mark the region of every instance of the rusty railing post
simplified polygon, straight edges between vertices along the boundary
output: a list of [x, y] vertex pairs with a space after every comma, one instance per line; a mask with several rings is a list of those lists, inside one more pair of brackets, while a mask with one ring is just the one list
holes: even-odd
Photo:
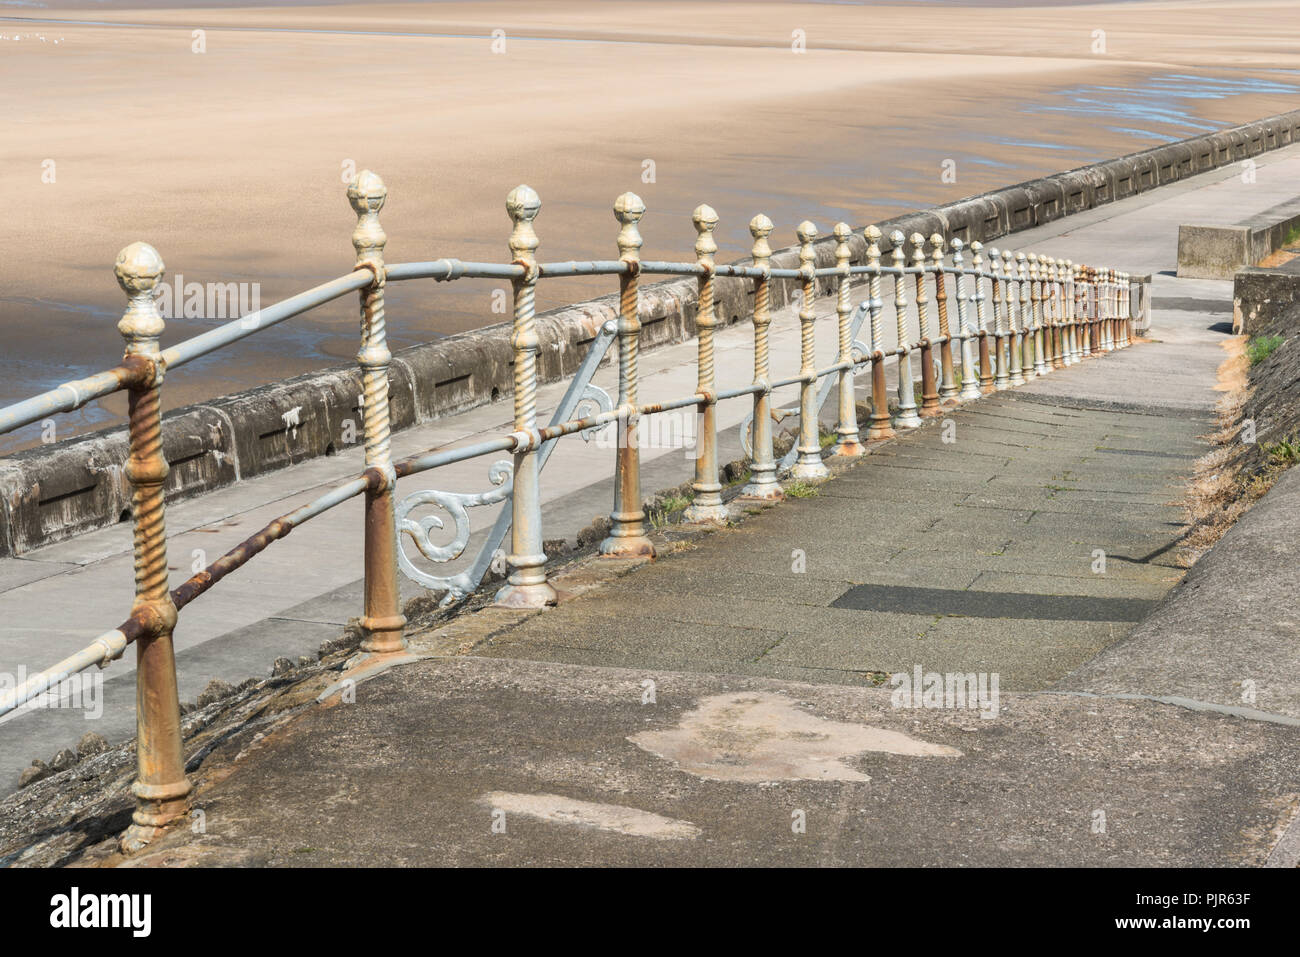
[[1015, 255], [1017, 273], [1020, 290], [1020, 302], [1022, 314], [1033, 327], [1033, 368], [1036, 376], [1045, 376], [1050, 369], [1046, 359], [1045, 331], [1041, 306], [1041, 295], [1037, 282], [1036, 257], [1027, 255], [1022, 251]]
[[890, 422], [885, 371], [885, 357], [883, 348], [882, 309], [883, 305], [880, 266], [881, 252], [878, 244], [882, 234], [878, 226], [870, 225], [863, 232], [867, 243], [866, 256], [867, 264], [873, 271], [869, 273], [869, 309], [871, 340], [872, 409], [867, 435], [867, 440], [879, 440], [896, 436]]
[[769, 366], [770, 298], [770, 259], [772, 251], [767, 239], [774, 227], [769, 217], [759, 214], [752, 219], [749, 228], [754, 241], [751, 254], [755, 268], [762, 270], [763, 276], [755, 280], [755, 295], [753, 316], [754, 336], [754, 384], [758, 389], [753, 398], [751, 479], [742, 490], [741, 497], [752, 500], [779, 501], [784, 497], [784, 492], [776, 477], [776, 465], [773, 447]]
[[643, 241], [637, 226], [645, 211], [645, 205], [635, 193], [627, 192], [617, 198], [613, 207], [616, 218], [621, 225], [617, 240], [621, 261], [627, 264], [628, 270], [620, 275], [620, 311], [618, 320], [619, 410], [616, 484], [610, 531], [598, 548], [602, 556], [614, 558], [655, 557], [655, 551], [645, 532], [645, 515], [641, 495], [638, 433], [639, 427], [637, 374], [640, 324], [638, 279], [640, 266], [639, 251]]
[[1102, 305], [1101, 301], [1099, 283], [1099, 270], [1095, 267], [1088, 267], [1087, 278], [1088, 282], [1087, 289], [1093, 340], [1093, 356], [1102, 357], [1106, 350], [1106, 344]]
[[1131, 289], [1128, 272], [1121, 272], [1118, 274], [1119, 280], [1119, 294], [1120, 308], [1124, 329], [1124, 343], [1126, 347], [1133, 344], [1133, 324], [1130, 299]]
[[1010, 317], [1011, 301], [1011, 288], [1009, 279], [1003, 281], [998, 272], [999, 260], [999, 250], [993, 246], [990, 250], [990, 280], [992, 288], [993, 340], [993, 366], [994, 372], [993, 389], [1002, 390], [1009, 386], [1007, 346], [1005, 327]]
[[1060, 301], [1065, 324], [1066, 348], [1067, 364], [1074, 365], [1080, 361], [1073, 293], [1073, 265], [1069, 259], [1060, 261], [1059, 272]]
[[922, 424], [915, 404], [915, 387], [911, 365], [911, 350], [908, 331], [905, 264], [904, 235], [901, 231], [896, 230], [890, 233], [892, 264], [894, 268], [895, 302], [899, 354], [897, 367], [898, 381], [897, 386], [898, 406], [893, 424], [894, 428], [915, 428]]
[[827, 477], [829, 472], [820, 456], [820, 437], [817, 396], [815, 340], [815, 303], [816, 299], [815, 254], [813, 243], [818, 233], [816, 226], [806, 219], [798, 226], [797, 235], [801, 245], [799, 254], [802, 291], [802, 300], [799, 315], [801, 338], [800, 359], [800, 427], [798, 456], [790, 473], [794, 478], [807, 481], [817, 481]]
[[842, 274], [837, 278], [838, 363], [851, 365], [839, 373], [838, 380], [839, 413], [837, 427], [837, 442], [831, 450], [832, 456], [857, 457], [865, 453], [859, 433], [854, 380], [856, 367], [852, 365], [852, 353], [850, 285], [851, 251], [849, 240], [852, 235], [851, 226], [841, 221], [834, 227], [836, 264]]
[[929, 325], [929, 298], [926, 288], [927, 263], [924, 250], [925, 238], [919, 233], [914, 233], [910, 238], [913, 248], [912, 267], [917, 270], [915, 276], [915, 299], [918, 317], [920, 357], [922, 380], [922, 397], [920, 416], [932, 417], [941, 413], [934, 366], [933, 349]]
[[1107, 353], [1119, 349], [1112, 298], [1109, 267], [1100, 271], [1099, 286], [1099, 294], [1103, 310], [1105, 333], [1105, 346]]
[[372, 477], [365, 496], [365, 584], [362, 649], [372, 654], [396, 653], [405, 647], [403, 633], [406, 622], [400, 608], [394, 497], [396, 478], [391, 459], [388, 368], [392, 358], [386, 341], [384, 248], [387, 238], [377, 216], [386, 202], [387, 189], [378, 175], [365, 169], [348, 186], [347, 197], [359, 220], [351, 238], [356, 254], [355, 269], [369, 269], [373, 275], [372, 284], [360, 292], [361, 345], [357, 356], [363, 379], [362, 408], [366, 470]]
[[941, 370], [939, 390], [940, 404], [955, 405], [959, 403], [959, 391], [955, 379], [952, 346], [952, 339], [947, 306], [948, 298], [944, 265], [945, 249], [945, 241], [943, 235], [936, 232], [930, 238], [936, 289], [935, 298], [940, 336], [943, 340], [940, 345], [940, 356]]
[[508, 242], [513, 264], [523, 267], [523, 275], [513, 280], [514, 314], [511, 341], [514, 360], [513, 412], [515, 433], [528, 437], [529, 447], [514, 453], [511, 501], [511, 549], [508, 558], [511, 570], [507, 585], [497, 591], [495, 604], [506, 607], [535, 608], [555, 604], [558, 595], [546, 579], [546, 556], [543, 548], [536, 419], [537, 385], [537, 357], [541, 348], [535, 320], [535, 295], [538, 271], [535, 253], [540, 243], [533, 223], [541, 207], [539, 195], [527, 185], [519, 185], [506, 197], [506, 211], [514, 225]]
[[1086, 303], [1086, 284], [1084, 280], [1086, 267], [1075, 263], [1072, 267], [1072, 292], [1075, 302], [1074, 306], [1076, 319], [1078, 324], [1079, 352], [1081, 359], [1087, 359], [1092, 357], [1092, 348], [1091, 325]]
[[[995, 390], [995, 377], [991, 360], [991, 349], [987, 327], [985, 308], [984, 276], [980, 268], [983, 263], [983, 245], [978, 241], [973, 241], [970, 246], [972, 253], [971, 267], [975, 272], [974, 286], [971, 299], [975, 303], [978, 338], [978, 346], [979, 376], [981, 392], [987, 394]], [[992, 267], [990, 263], [989, 279], [992, 284]]]
[[1003, 252], [1004, 271], [1007, 277], [1008, 299], [1008, 306], [1019, 318], [1020, 335], [1019, 340], [1021, 376], [1026, 381], [1034, 377], [1034, 348], [1033, 317], [1027, 302], [1027, 284], [1023, 281], [1023, 277], [1017, 274], [1015, 257], [1009, 249]]
[[1011, 292], [1010, 266], [1008, 262], [1007, 272], [1008, 276], [1006, 304], [1008, 327], [1008, 353], [1009, 363], [1008, 386], [1022, 385], [1026, 383], [1025, 369], [1023, 362], [1026, 324], [1024, 315], [1018, 312], [1019, 300]]
[[1059, 337], [1059, 326], [1056, 321], [1055, 304], [1052, 292], [1052, 274], [1049, 257], [1042, 255], [1031, 255], [1031, 271], [1035, 271], [1038, 278], [1037, 286], [1039, 295], [1039, 301], [1045, 328], [1045, 340], [1048, 365], [1054, 370], [1061, 368]]
[[722, 501], [717, 448], [717, 442], [714, 332], [717, 325], [714, 302], [714, 255], [718, 249], [713, 233], [718, 223], [718, 214], [709, 205], [700, 205], [694, 210], [693, 220], [697, 233], [695, 248], [698, 265], [705, 271], [698, 279], [697, 342], [698, 348], [697, 371], [697, 392], [704, 398], [698, 419], [693, 503], [684, 511], [683, 520], [690, 523], [726, 523], [727, 510]]
[[130, 300], [118, 327], [126, 343], [125, 358], [140, 362], [139, 374], [129, 382], [129, 456], [124, 470], [132, 486], [132, 502], [135, 597], [131, 614], [146, 626], [136, 641], [137, 665], [137, 776], [132, 788], [138, 803], [120, 845], [124, 853], [135, 853], [148, 844], [164, 826], [185, 814], [191, 786], [184, 772], [173, 635], [178, 613], [170, 596], [165, 521], [165, 483], [170, 469], [164, 456], [161, 425], [161, 385], [165, 371], [160, 359], [159, 339], [165, 326], [153, 295], [166, 270], [160, 256], [150, 245], [137, 242], [125, 247], [116, 258], [115, 278]]
[[1064, 315], [1061, 305], [1058, 263], [1054, 257], [1040, 256], [1040, 261], [1045, 264], [1045, 291], [1044, 298], [1048, 300], [1053, 330], [1053, 368], [1063, 368], [1069, 364], [1066, 345]]
[[958, 328], [961, 339], [960, 370], [961, 380], [958, 398], [962, 401], [978, 398], [982, 395], [977, 379], [971, 336], [970, 319], [966, 303], [967, 299], [964, 288], [964, 261], [962, 253], [964, 244], [960, 238], [954, 238], [951, 243], [954, 284], [954, 299], [956, 303]]

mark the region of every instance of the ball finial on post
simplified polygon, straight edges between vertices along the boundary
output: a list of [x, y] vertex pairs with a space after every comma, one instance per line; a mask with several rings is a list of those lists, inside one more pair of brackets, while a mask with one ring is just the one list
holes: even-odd
[[719, 250], [713, 235], [719, 220], [717, 212], [711, 207], [706, 204], [702, 204], [693, 211], [692, 220], [697, 232], [697, 239], [695, 245], [695, 252], [699, 261], [712, 263], [714, 254]]
[[639, 196], [631, 192], [625, 192], [616, 199], [613, 208], [616, 218], [623, 226], [616, 241], [622, 257], [635, 256], [643, 243], [637, 224], [646, 211], [645, 205]]
[[767, 238], [774, 229], [774, 224], [766, 215], [758, 214], [750, 222], [749, 229], [754, 240], [751, 255], [757, 264], [766, 264], [773, 253]]
[[540, 243], [532, 223], [540, 212], [541, 203], [539, 196], [530, 186], [520, 184], [509, 193], [506, 200], [506, 210], [514, 225], [508, 244], [515, 262], [531, 262]]
[[154, 292], [165, 273], [165, 265], [159, 253], [151, 245], [141, 242], [134, 242], [122, 249], [117, 256], [114, 271], [118, 284], [129, 298], [127, 310], [118, 324], [119, 331], [127, 341], [127, 351], [132, 352], [137, 343], [158, 339], [166, 326], [154, 298]]
[[[864, 233], [864, 237], [868, 244], [868, 249], [867, 254], [870, 259], [873, 255], [878, 259], [880, 255], [879, 242], [883, 235], [879, 227], [873, 224], [865, 228]], [[873, 254], [872, 250], [873, 246], [875, 250]]]
[[377, 216], [386, 202], [387, 190], [381, 178], [370, 170], [363, 170], [349, 185], [347, 191], [348, 201], [358, 216], [358, 223], [352, 235], [352, 242], [357, 254], [357, 266], [362, 265], [372, 258], [381, 257], [387, 238]]
[[819, 232], [815, 224], [810, 221], [806, 220], [800, 223], [795, 231], [801, 247], [800, 252], [800, 263], [811, 263], [816, 259], [811, 246], [819, 234]]

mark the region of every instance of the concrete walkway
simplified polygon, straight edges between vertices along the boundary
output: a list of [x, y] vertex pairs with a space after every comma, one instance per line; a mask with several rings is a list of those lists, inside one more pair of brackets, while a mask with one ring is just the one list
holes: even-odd
[[[405, 785], [466, 821], [483, 812], [453, 756], [479, 754], [485, 782], [493, 766], [517, 768], [490, 789], [528, 796], [544, 787], [589, 803], [631, 805], [673, 818], [655, 746], [628, 751], [633, 729], [670, 730], [709, 700], [738, 688], [759, 693], [759, 726], [799, 727], [801, 716], [766, 714], [771, 694], [808, 705], [798, 714], [861, 719], [971, 754], [968, 734], [1017, 757], [1007, 774], [1037, 781], [1044, 757], [1097, 718], [1106, 732], [1038, 801], [1062, 800], [1072, 813], [1093, 813], [1076, 788], [1086, 777], [1105, 793], [1107, 773], [1134, 753], [1124, 739], [1166, 722], [1193, 722], [1172, 737], [1208, 774], [1197, 787], [1154, 752], [1123, 802], [1135, 809], [1176, 785], [1194, 804], [1235, 776], [1300, 790], [1284, 768], [1294, 728], [1206, 713], [1193, 716], [1159, 704], [1036, 696], [1122, 637], [1181, 576], [1171, 556], [1181, 530], [1176, 496], [1207, 431], [1224, 322], [1231, 322], [1231, 284], [1175, 280], [1172, 274], [1177, 226], [1210, 208], [1265, 209], [1290, 196], [1288, 184], [1300, 181], [1300, 149], [1265, 156], [1253, 185], [1219, 172], [1015, 237], [1016, 247], [1157, 273], [1153, 342], [954, 411], [956, 442], [945, 443], [936, 424], [882, 447], [806, 501], [788, 502], [638, 571], [601, 592], [517, 624], [476, 649], [477, 660], [423, 662], [366, 682], [365, 706], [314, 713], [265, 746], [266, 766], [254, 779], [240, 774], [203, 797], [245, 822], [210, 841], [289, 862], [293, 798], [263, 803], [253, 819], [238, 789], [266, 787], [331, 809], [342, 832], [378, 810], [381, 790], [400, 803]], [[187, 612], [178, 636], [182, 695], [191, 699], [208, 679], [262, 673], [273, 657], [311, 651], [359, 609], [359, 513], [343, 509], [282, 542]], [[120, 619], [131, 586], [125, 531], [111, 528], [1, 565], [4, 663], [46, 664]], [[176, 580], [186, 578], [193, 548], [213, 556], [354, 467], [346, 452], [169, 509]], [[68, 744], [89, 727], [111, 736], [130, 733], [133, 677], [125, 661], [113, 666], [102, 721], [87, 726], [79, 713], [52, 711], [23, 716], [0, 731], [0, 773]], [[997, 721], [952, 711], [892, 711], [882, 675], [915, 667], [997, 673], [1006, 696]], [[556, 455], [545, 478], [547, 537], [569, 535], [608, 509], [610, 452], [573, 442]], [[1204, 802], [1196, 827], [1219, 828], [1214, 839], [1156, 829], [1127, 847], [1132, 861], [1173, 845], [1218, 860], [1240, 836], [1239, 820], [1213, 823]], [[495, 405], [398, 436], [398, 455], [501, 428], [508, 413]], [[646, 398], [691, 390], [693, 344], [648, 352]], [[647, 456], [645, 488], [668, 487], [689, 477], [691, 465], [679, 452]], [[749, 360], [747, 328], [726, 330], [719, 376], [741, 378]], [[1056, 839], [1004, 814], [1008, 846], [1039, 854]], [[660, 800], [642, 804], [618, 798], [629, 760], [659, 769], [640, 782]], [[778, 375], [794, 369], [796, 331], [787, 315], [779, 318]], [[579, 721], [579, 701], [614, 703], [625, 686], [637, 688], [637, 707], [618, 718], [601, 704]], [[837, 786], [815, 793], [842, 818], [868, 794]], [[376, 863], [414, 832], [402, 826], [366, 836]], [[683, 689], [657, 711], [640, 709], [641, 680]], [[439, 841], [417, 841], [424, 861], [453, 861], [460, 845], [449, 832]], [[575, 860], [562, 846], [595, 847], [584, 832], [526, 860]], [[745, 409], [724, 406], [724, 460], [738, 453], [734, 427]], [[438, 482], [482, 489], [483, 462]], [[902, 776], [954, 762], [888, 757]], [[1232, 760], [1202, 744], [1231, 736]], [[614, 853], [605, 860], [654, 860], [642, 849]], [[822, 846], [813, 859], [863, 860]], [[367, 728], [382, 729], [387, 745], [366, 742]], [[829, 321], [818, 328], [827, 356], [831, 341]], [[986, 772], [966, 766], [959, 776], [970, 783]], [[862, 748], [845, 759], [863, 775]], [[586, 724], [604, 729], [598, 740], [579, 733]], [[491, 859], [466, 845], [466, 861]], [[334, 861], [363, 862], [338, 848]], [[812, 688], [790, 680], [850, 686]]]

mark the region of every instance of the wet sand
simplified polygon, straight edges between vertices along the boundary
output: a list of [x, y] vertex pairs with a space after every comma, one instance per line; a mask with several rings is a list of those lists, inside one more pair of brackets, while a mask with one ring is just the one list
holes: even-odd
[[[342, 181], [346, 164], [377, 170], [388, 184], [388, 260], [506, 257], [505, 193], [525, 181], [543, 196], [538, 228], [544, 260], [614, 255], [613, 197], [633, 188], [650, 208], [642, 224], [646, 257], [690, 257], [692, 207], [705, 200], [719, 210], [722, 259], [748, 251], [747, 221], [760, 210], [772, 217], [783, 245], [800, 219], [858, 224], [1198, 132], [1300, 107], [1300, 21], [1291, 2], [1238, 0], [1008, 8], [983, 5], [850, 6], [803, 3], [441, 3], [182, 9], [56, 2], [41, 7], [1, 5], [0, 31], [0, 199], [7, 213], [0, 249], [0, 404], [105, 367], [121, 353], [115, 322], [124, 302], [110, 271], [117, 249], [138, 238], [152, 243], [187, 282], [259, 282], [263, 306], [351, 268], [353, 221]], [[291, 321], [168, 378], [167, 408], [350, 359], [356, 350], [354, 304], [348, 301]], [[393, 286], [388, 313], [395, 346], [498, 321], [491, 283]], [[606, 282], [579, 280], [542, 286], [542, 309], [611, 290]], [[114, 422], [123, 403], [111, 400], [61, 424], [86, 429]], [[168, 322], [168, 343], [215, 325], [215, 321], [179, 318]], [[193, 28], [206, 29], [206, 53], [191, 52]], [[1106, 54], [1089, 52], [1097, 29], [1106, 30]], [[794, 30], [805, 31], [806, 53], [790, 48]], [[46, 159], [55, 160], [55, 183], [41, 182]], [[505, 52], [491, 50], [495, 29], [505, 30]], [[955, 161], [956, 183], [940, 177], [948, 159]]]

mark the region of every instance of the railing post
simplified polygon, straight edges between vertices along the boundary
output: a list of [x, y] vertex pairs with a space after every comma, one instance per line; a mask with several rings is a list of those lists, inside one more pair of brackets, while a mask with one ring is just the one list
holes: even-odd
[[1108, 269], [1102, 268], [1097, 271], [1096, 285], [1099, 313], [1101, 317], [1103, 351], [1108, 352], [1115, 351], [1115, 341], [1112, 316], [1111, 315], [1109, 291], [1107, 282], [1108, 276]]
[[131, 614], [146, 626], [136, 641], [137, 665], [137, 776], [132, 788], [137, 801], [131, 825], [121, 839], [121, 849], [128, 854], [139, 851], [153, 839], [161, 828], [185, 814], [191, 786], [184, 772], [173, 635], [178, 613], [170, 596], [165, 521], [165, 482], [170, 470], [163, 451], [161, 424], [161, 385], [165, 371], [160, 359], [159, 340], [165, 325], [153, 295], [166, 270], [160, 256], [150, 245], [136, 242], [119, 252], [115, 267], [116, 279], [130, 300], [118, 328], [126, 342], [126, 361], [139, 363], [139, 373], [129, 384], [129, 456], [124, 470], [132, 486], [132, 502], [135, 597]]
[[1068, 259], [1061, 262], [1059, 275], [1060, 295], [1066, 331], [1066, 349], [1067, 363], [1071, 365], [1076, 364], [1080, 361], [1077, 332], [1077, 322], [1075, 312], [1073, 292], [1073, 263]]
[[1108, 272], [1108, 287], [1111, 303], [1112, 322], [1114, 326], [1113, 338], [1117, 350], [1125, 347], [1122, 317], [1119, 309], [1117, 271], [1111, 268]]
[[1034, 363], [1034, 371], [1037, 376], [1044, 376], [1051, 370], [1047, 360], [1047, 347], [1045, 336], [1040, 287], [1038, 282], [1037, 257], [1020, 252], [1016, 256], [1017, 273], [1019, 278], [1022, 314], [1030, 317], [1033, 323]]
[[1128, 284], [1128, 273], [1119, 273], [1119, 315], [1125, 325], [1125, 346], [1134, 345], [1134, 317], [1128, 298], [1131, 290]]
[[1099, 270], [1095, 267], [1088, 267], [1087, 276], [1087, 292], [1088, 296], [1093, 340], [1093, 355], [1101, 358], [1106, 350], [1106, 332], [1104, 326], [1104, 313], [1100, 294], [1099, 277]]
[[815, 310], [816, 290], [814, 241], [817, 235], [816, 226], [809, 221], [803, 221], [796, 230], [800, 244], [800, 271], [802, 279], [802, 301], [799, 316], [801, 336], [800, 433], [797, 458], [791, 471], [793, 478], [808, 481], [814, 481], [826, 478], [830, 473], [821, 459], [817, 396], [815, 340]]
[[695, 478], [693, 483], [694, 499], [683, 515], [684, 521], [691, 523], [726, 523], [727, 510], [721, 499], [717, 445], [714, 331], [717, 325], [714, 301], [714, 254], [719, 250], [712, 234], [718, 223], [718, 214], [709, 205], [700, 205], [694, 210], [693, 220], [697, 233], [695, 248], [698, 264], [705, 272], [698, 278], [697, 343], [698, 349], [697, 372], [697, 392], [704, 397], [698, 421]]
[[954, 281], [954, 296], [956, 303], [959, 329], [961, 336], [961, 380], [959, 399], [968, 400], [979, 398], [982, 394], [977, 379], [971, 337], [970, 322], [964, 289], [963, 260], [962, 251], [964, 244], [960, 238], [954, 238], [951, 243]]
[[893, 424], [895, 429], [919, 427], [922, 423], [917, 411], [915, 400], [915, 387], [912, 373], [907, 318], [907, 310], [904, 238], [902, 231], [895, 230], [889, 235], [892, 244], [891, 259], [895, 272], [895, 302], [899, 355], [897, 367], [898, 381], [897, 385], [898, 407]]
[[[852, 351], [850, 286], [851, 250], [848, 242], [852, 235], [852, 228], [846, 223], [840, 222], [833, 228], [837, 242], [835, 252], [837, 268], [842, 271], [837, 281], [837, 301], [836, 305], [839, 339], [838, 363], [852, 363]], [[831, 451], [832, 455], [847, 457], [861, 456], [865, 453], [859, 433], [854, 382], [856, 367], [851, 366], [839, 373], [838, 386], [839, 412], [837, 430], [838, 439]]]
[[355, 269], [367, 268], [373, 273], [372, 284], [360, 292], [361, 343], [357, 358], [363, 381], [362, 406], [366, 471], [373, 477], [365, 498], [365, 578], [364, 613], [360, 623], [364, 635], [361, 648], [372, 654], [396, 653], [405, 647], [403, 632], [406, 621], [400, 610], [394, 495], [396, 479], [391, 459], [388, 368], [392, 357], [386, 341], [384, 248], [387, 238], [377, 216], [386, 202], [387, 189], [378, 175], [365, 169], [351, 182], [346, 195], [359, 220], [351, 238], [356, 254]]
[[1117, 351], [1120, 347], [1119, 331], [1116, 322], [1116, 312], [1113, 299], [1113, 286], [1111, 280], [1112, 272], [1108, 266], [1101, 271], [1101, 284], [1106, 318], [1108, 351]]
[[882, 310], [883, 305], [880, 266], [881, 251], [878, 244], [882, 234], [877, 226], [871, 224], [864, 231], [867, 247], [866, 252], [867, 264], [873, 271], [869, 273], [869, 298], [868, 303], [871, 338], [872, 410], [867, 436], [868, 440], [892, 439], [896, 434], [890, 423], [885, 372], [885, 357], [883, 349]]
[[1086, 305], [1086, 283], [1084, 279], [1086, 267], [1075, 263], [1072, 267], [1072, 290], [1076, 320], [1078, 324], [1078, 334], [1079, 354], [1081, 359], [1092, 358], [1092, 347], [1091, 324]]
[[635, 193], [627, 192], [617, 198], [612, 209], [621, 226], [617, 241], [621, 261], [628, 265], [628, 271], [620, 275], [620, 313], [618, 321], [619, 401], [617, 469], [613, 510], [610, 515], [611, 529], [599, 547], [600, 555], [613, 558], [654, 557], [655, 551], [645, 532], [645, 515], [641, 496], [638, 436], [639, 423], [637, 374], [640, 324], [638, 279], [640, 266], [639, 251], [643, 241], [636, 225], [645, 213], [644, 203]]
[[1034, 348], [1033, 317], [1027, 302], [1028, 288], [1022, 277], [1017, 274], [1015, 257], [1010, 249], [1003, 251], [1003, 261], [1004, 271], [1007, 278], [1008, 306], [1019, 318], [1019, 340], [1021, 376], [1026, 381], [1034, 377]]
[[916, 306], [918, 315], [920, 358], [922, 378], [922, 400], [920, 414], [924, 417], [931, 417], [941, 413], [934, 366], [928, 306], [929, 298], [926, 288], [927, 263], [924, 250], [925, 238], [919, 233], [914, 233], [910, 240], [913, 246], [912, 266], [917, 270], [915, 277]]
[[508, 558], [512, 570], [507, 585], [496, 593], [495, 604], [506, 607], [535, 608], [555, 604], [558, 596], [546, 577], [546, 556], [543, 547], [540, 490], [539, 452], [531, 438], [536, 436], [537, 362], [540, 346], [535, 319], [535, 295], [538, 271], [535, 253], [540, 243], [533, 223], [540, 211], [540, 197], [528, 185], [519, 185], [506, 197], [506, 209], [514, 227], [508, 242], [514, 264], [523, 267], [523, 275], [513, 280], [514, 315], [511, 342], [514, 359], [514, 387], [513, 394], [514, 432], [530, 435], [530, 448], [514, 453], [511, 501], [511, 551]]
[[1040, 261], [1045, 266], [1045, 292], [1044, 297], [1048, 302], [1052, 326], [1053, 368], [1063, 368], [1069, 364], [1065, 338], [1064, 316], [1061, 307], [1058, 266], [1056, 258], [1040, 256]]
[[1044, 345], [1047, 350], [1048, 368], [1061, 369], [1061, 348], [1057, 340], [1056, 312], [1053, 311], [1052, 292], [1052, 273], [1048, 268], [1048, 256], [1030, 254], [1030, 276], [1034, 278], [1036, 291], [1039, 296], [1039, 310], [1043, 315], [1043, 333]]
[[1009, 278], [1001, 283], [998, 271], [999, 259], [999, 250], [995, 247], [990, 249], [990, 279], [992, 287], [992, 305], [994, 332], [993, 351], [994, 380], [993, 385], [995, 390], [1003, 390], [1009, 386], [1007, 344], [1005, 330], [1007, 321], [1010, 317], [1011, 301], [1011, 288]]
[[[972, 299], [975, 303], [978, 332], [978, 345], [979, 375], [981, 392], [985, 394], [995, 391], [995, 378], [991, 361], [989, 337], [986, 322], [985, 308], [984, 277], [980, 270], [983, 260], [982, 253], [983, 245], [978, 241], [973, 241], [971, 245], [972, 257], [972, 269], [976, 272]], [[989, 276], [992, 282], [992, 270], [991, 265]], [[994, 251], [990, 250], [991, 258]]]
[[784, 497], [784, 492], [776, 477], [776, 465], [773, 448], [769, 367], [770, 295], [770, 259], [772, 251], [767, 239], [774, 227], [769, 217], [759, 214], [752, 219], [749, 228], [754, 241], [751, 253], [755, 268], [762, 270], [763, 275], [755, 280], [755, 297], [753, 315], [754, 337], [754, 385], [759, 389], [754, 393], [752, 427], [752, 459], [750, 480], [742, 490], [741, 497], [752, 500], [779, 501]]
[[939, 390], [939, 399], [942, 404], [957, 405], [959, 400], [959, 391], [955, 380], [951, 333], [947, 305], [948, 299], [944, 266], [945, 242], [943, 235], [936, 232], [930, 238], [936, 289], [935, 298], [940, 337], [944, 340], [940, 345], [941, 372]]
[[[1025, 316], [1018, 310], [1019, 300], [1011, 294], [1010, 278], [1007, 281], [1008, 292], [1006, 300], [1008, 327], [1008, 349], [1009, 369], [1008, 386], [1016, 386], [1026, 384], [1026, 378], [1023, 360], [1025, 348], [1025, 331], [1026, 327]], [[1008, 262], [1007, 274], [1009, 278], [1012, 271]]]

